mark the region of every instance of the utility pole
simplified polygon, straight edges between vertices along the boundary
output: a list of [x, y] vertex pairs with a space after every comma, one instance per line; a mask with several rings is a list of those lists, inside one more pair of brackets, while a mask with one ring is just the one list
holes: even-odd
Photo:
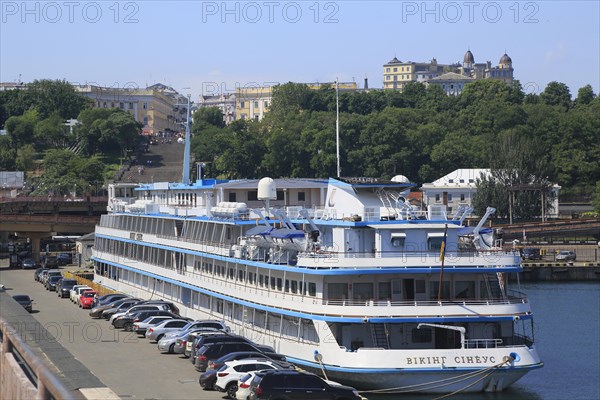
[[191, 94], [186, 95], [188, 99], [187, 106], [187, 119], [185, 124], [186, 128], [185, 142], [184, 155], [184, 159], [182, 179], [182, 183], [185, 185], [189, 185], [190, 181], [189, 175], [190, 171], [190, 146], [191, 136], [190, 132], [191, 112]]
[[336, 78], [336, 147], [337, 169], [337, 178], [341, 177], [340, 158], [340, 152], [339, 125], [339, 80], [340, 79]]

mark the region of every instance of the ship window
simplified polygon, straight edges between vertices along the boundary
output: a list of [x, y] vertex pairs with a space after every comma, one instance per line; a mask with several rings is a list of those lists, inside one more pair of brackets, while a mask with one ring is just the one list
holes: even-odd
[[[438, 298], [439, 286], [439, 281], [431, 281], [430, 284], [430, 299], [433, 300], [437, 300]], [[444, 281], [442, 285], [442, 289], [441, 298], [444, 299], [449, 299], [450, 297], [450, 282], [448, 281]]]
[[255, 190], [251, 190], [253, 191], [248, 191], [247, 195], [248, 201], [256, 201], [258, 200], [257, 195], [257, 191]]
[[293, 293], [297, 293], [298, 291], [298, 282], [294, 280], [292, 281], [291, 282], [291, 292]]
[[305, 201], [305, 192], [298, 192], [298, 201], [301, 202]]
[[391, 245], [394, 247], [403, 247], [405, 242], [406, 234], [404, 233], [391, 233]]
[[436, 194], [435, 197], [435, 201], [438, 202], [440, 201], [440, 194]]
[[448, 194], [447, 196], [447, 200], [450, 201], [452, 201], [453, 197], [453, 196], [452, 194]]
[[422, 329], [413, 328], [412, 331], [412, 342], [415, 343], [429, 343], [432, 341], [433, 333], [431, 328], [420, 328]]
[[308, 284], [308, 295], [311, 296], [316, 296], [316, 283], [310, 282]]
[[262, 287], [264, 284], [264, 275], [260, 274], [259, 277], [259, 285]]
[[328, 292], [327, 296], [329, 300], [344, 300], [348, 299], [348, 283], [328, 283], [327, 288]]
[[465, 194], [461, 194], [460, 196], [460, 200], [463, 201], [465, 200]]
[[228, 278], [230, 279], [234, 279], [235, 273], [234, 275], [234, 270], [233, 268], [229, 268], [228, 273]]
[[277, 290], [281, 291], [282, 289], [282, 284], [283, 286], [282, 279], [283, 278], [277, 278]]
[[238, 280], [240, 281], [244, 281], [245, 279], [245, 271], [241, 270], [238, 270]]
[[455, 298], [460, 299], [475, 298], [475, 281], [455, 281]]
[[230, 192], [228, 195], [228, 201], [230, 202], [234, 202], [238, 201], [236, 199], [236, 193], [234, 192]]
[[275, 277], [271, 277], [270, 280], [270, 285], [271, 289], [275, 289], [276, 285], [276, 279]]
[[353, 300], [369, 300], [373, 299], [374, 295], [373, 290], [373, 284], [369, 282], [367, 283], [353, 283]]
[[277, 190], [277, 200], [284, 200], [284, 191], [282, 190]]
[[391, 297], [391, 282], [379, 282], [378, 287], [378, 299], [381, 300], [389, 300]]
[[286, 292], [290, 292], [290, 282], [287, 278], [285, 281], [284, 291]]

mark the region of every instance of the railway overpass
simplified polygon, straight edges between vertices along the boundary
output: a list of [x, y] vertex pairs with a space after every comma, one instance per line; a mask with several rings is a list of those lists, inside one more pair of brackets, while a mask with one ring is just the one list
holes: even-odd
[[506, 243], [516, 239], [521, 240], [525, 237], [527, 240], [536, 239], [537, 241], [553, 239], [571, 243], [578, 242], [578, 244], [590, 244], [597, 243], [600, 238], [600, 218], [593, 218], [591, 219], [580, 219], [558, 220], [543, 222], [534, 222], [520, 223], [509, 225], [499, 225], [494, 228], [502, 228], [503, 238]]
[[45, 197], [19, 197], [15, 198], [0, 198], [0, 241], [8, 243], [10, 234], [18, 237], [29, 238], [32, 244], [32, 252], [35, 259], [39, 263], [40, 243], [42, 239], [58, 235], [83, 235], [94, 231], [96, 225], [99, 221], [102, 214], [106, 213], [107, 197], [89, 197], [82, 199], [60, 198], [56, 199]]

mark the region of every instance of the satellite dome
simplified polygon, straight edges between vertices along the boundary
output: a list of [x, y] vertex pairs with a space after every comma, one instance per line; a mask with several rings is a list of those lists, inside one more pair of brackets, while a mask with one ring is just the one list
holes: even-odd
[[272, 178], [266, 177], [260, 180], [258, 184], [258, 192], [257, 196], [258, 200], [277, 200], [277, 194], [275, 181]]
[[410, 183], [410, 181], [406, 176], [402, 175], [395, 175], [391, 180], [391, 181], [399, 183]]

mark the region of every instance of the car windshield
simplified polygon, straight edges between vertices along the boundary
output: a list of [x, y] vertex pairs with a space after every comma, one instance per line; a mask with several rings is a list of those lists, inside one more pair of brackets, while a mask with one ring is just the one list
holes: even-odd
[[14, 298], [13, 299], [17, 301], [30, 301], [30, 299], [28, 295], [16, 295], [12, 297]]
[[96, 293], [92, 292], [87, 293], [87, 292], [83, 294], [83, 297], [89, 298], [90, 297], [94, 297]]

